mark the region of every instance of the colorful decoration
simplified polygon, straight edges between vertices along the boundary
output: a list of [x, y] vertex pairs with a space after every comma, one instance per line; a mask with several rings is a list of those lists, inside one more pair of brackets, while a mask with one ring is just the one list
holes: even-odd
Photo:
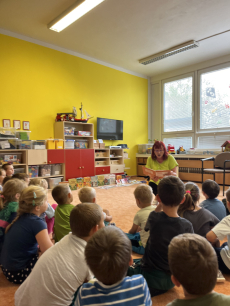
[[230, 151], [230, 141], [226, 141], [222, 146], [221, 144], [222, 150], [222, 152], [226, 152]]
[[205, 102], [205, 105], [209, 104], [208, 103], [207, 99]]
[[225, 108], [228, 109], [230, 108], [229, 104], [225, 104]]
[[211, 87], [207, 88], [206, 89], [206, 96], [213, 97], [211, 98], [216, 98], [215, 92], [215, 88]]
[[211, 111], [213, 113], [215, 113], [217, 110], [217, 108], [216, 108]]

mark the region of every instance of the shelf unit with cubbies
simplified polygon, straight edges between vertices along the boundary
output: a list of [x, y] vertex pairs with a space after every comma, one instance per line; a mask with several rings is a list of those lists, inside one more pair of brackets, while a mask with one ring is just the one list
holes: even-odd
[[[94, 140], [93, 142], [94, 136], [94, 125], [91, 123], [72, 122], [70, 121], [63, 121], [59, 122], [55, 122], [54, 127], [54, 138], [61, 139], [65, 140], [64, 141], [64, 148], [66, 149], [70, 148], [68, 145], [68, 140], [74, 140], [74, 142], [75, 146], [71, 148], [74, 149], [76, 148], [76, 143], [81, 142], [79, 141], [85, 140], [87, 144], [87, 148], [89, 149], [93, 149], [94, 147]], [[79, 131], [88, 132], [90, 132], [90, 136], [84, 136], [76, 135], [77, 131], [78, 133]]]
[[96, 173], [97, 175], [101, 174], [118, 173], [123, 173], [125, 168], [124, 160], [123, 149], [117, 148], [107, 148], [103, 149], [95, 149], [95, 163]]

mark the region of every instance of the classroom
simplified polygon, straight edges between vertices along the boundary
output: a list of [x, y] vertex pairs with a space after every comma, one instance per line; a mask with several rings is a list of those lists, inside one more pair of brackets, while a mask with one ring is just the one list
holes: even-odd
[[[147, 253], [141, 241], [134, 241], [139, 230], [152, 233], [147, 221], [137, 230], [136, 217], [141, 207], [137, 196], [139, 185], [152, 191], [150, 202], [154, 214], [166, 214], [163, 201], [159, 195], [162, 183], [173, 176], [184, 183], [184, 203], [190, 198], [193, 206], [184, 211], [182, 200], [177, 203], [182, 210], [172, 212], [191, 223], [196, 234], [195, 226], [188, 210], [201, 211], [209, 209], [199, 204], [209, 200], [204, 183], [209, 182], [217, 192], [213, 199], [218, 200], [228, 221], [229, 230], [225, 236], [212, 228], [223, 226], [220, 217], [210, 210], [215, 216], [212, 220], [210, 230], [200, 235], [212, 244], [217, 256], [221, 277], [215, 284], [214, 290], [219, 294], [229, 295], [230, 268], [222, 256], [225, 249], [229, 255], [230, 227], [227, 191], [230, 185], [230, 126], [230, 55], [229, 50], [230, 32], [229, 15], [230, 3], [226, 0], [215, 1], [147, 0], [82, 0], [30, 1], [2, 0], [0, 6], [0, 157], [0, 255], [3, 242], [1, 238], [2, 225], [5, 237], [10, 235], [17, 223], [4, 219], [1, 214], [6, 209], [7, 185], [15, 187], [14, 200], [8, 201], [16, 204], [12, 214], [18, 219], [20, 205], [25, 186], [10, 179], [2, 185], [3, 178], [14, 176], [16, 180], [30, 181], [32, 195], [37, 194], [30, 204], [40, 220], [42, 215], [50, 240], [43, 249], [53, 248], [53, 244], [60, 240], [54, 236], [59, 197], [53, 193], [57, 186], [64, 190], [68, 186], [66, 201], [71, 209], [89, 200], [80, 200], [81, 191], [92, 187], [96, 191], [94, 209], [103, 209], [105, 227], [95, 232], [95, 240], [100, 231], [116, 231], [120, 228], [132, 242], [132, 256], [142, 264]], [[150, 290], [145, 304], [162, 306], [184, 298], [183, 287], [166, 278], [171, 287], [152, 286], [144, 275]], [[4, 265], [0, 259], [0, 285], [1, 305], [23, 305], [22, 301], [15, 300], [15, 293], [22, 296], [19, 285], [10, 283], [6, 278], [2, 269]], [[59, 32], [56, 21], [75, 8], [82, 7], [89, 2], [95, 7]], [[41, 188], [47, 190], [48, 208], [41, 213], [37, 198]], [[80, 295], [76, 293], [76, 300], [68, 304], [63, 303], [54, 305], [91, 305], [77, 300]], [[9, 175], [4, 172], [4, 164], [9, 165]], [[167, 275], [172, 275], [170, 268], [167, 257]], [[142, 247], [142, 253], [135, 252], [135, 246]], [[220, 260], [228, 269], [221, 271]], [[46, 212], [49, 208], [52, 215], [51, 219]], [[150, 237], [146, 246], [151, 249]], [[33, 301], [24, 300], [27, 305]], [[12, 223], [12, 228], [5, 230]], [[215, 245], [215, 238], [220, 244]], [[156, 265], [155, 269], [163, 270]]]

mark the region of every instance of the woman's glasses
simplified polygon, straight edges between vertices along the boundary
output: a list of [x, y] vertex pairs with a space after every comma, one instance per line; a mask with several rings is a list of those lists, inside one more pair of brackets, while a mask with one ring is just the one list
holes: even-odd
[[161, 153], [165, 151], [163, 150], [156, 150], [155, 148], [154, 152], [159, 153]]

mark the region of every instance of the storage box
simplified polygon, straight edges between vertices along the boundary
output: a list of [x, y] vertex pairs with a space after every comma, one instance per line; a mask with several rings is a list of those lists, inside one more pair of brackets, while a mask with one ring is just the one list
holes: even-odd
[[106, 152], [95, 152], [95, 157], [106, 157]]
[[73, 140], [67, 139], [69, 140], [65, 140], [65, 149], [74, 149], [74, 146], [75, 140]]
[[40, 165], [39, 168], [39, 176], [43, 177], [50, 176], [51, 174], [51, 165]]
[[118, 160], [110, 160], [110, 164], [116, 164], [114, 165], [120, 164], [120, 161]]
[[8, 149], [12, 150], [17, 149], [17, 140], [12, 138], [13, 139], [0, 139], [0, 149], [5, 149], [9, 150]]
[[25, 168], [23, 168], [15, 167], [14, 170], [14, 174], [19, 173], [25, 173], [25, 171], [26, 173]]
[[32, 149], [32, 142], [29, 140], [24, 140], [18, 139], [17, 142], [17, 149]]
[[61, 175], [62, 173], [62, 164], [52, 164], [51, 167], [51, 175]]
[[24, 130], [22, 131], [16, 130], [16, 137], [22, 140], [30, 140], [30, 135], [31, 131], [24, 131]]
[[15, 138], [16, 136], [16, 129], [12, 127], [7, 128], [1, 127], [0, 128], [0, 138]]
[[22, 153], [14, 153], [16, 154], [1, 154], [1, 156], [3, 155], [3, 163], [7, 163], [10, 162], [14, 164], [20, 164], [22, 159]]
[[64, 127], [64, 135], [74, 135], [75, 128], [73, 127]]
[[106, 161], [95, 161], [95, 166], [101, 166], [106, 165]]
[[46, 148], [49, 149], [55, 149], [55, 140], [53, 139], [47, 139], [46, 142]]
[[52, 189], [56, 186], [62, 181], [63, 177], [57, 177], [55, 178], [47, 178], [48, 184], [48, 188], [51, 189]]
[[33, 140], [32, 143], [32, 148], [35, 149], [46, 149], [46, 141], [44, 140]]
[[55, 149], [63, 149], [64, 147], [64, 141], [61, 139], [55, 139]]
[[105, 147], [105, 143], [99, 143], [99, 148], [104, 149]]
[[91, 132], [87, 131], [75, 131], [75, 135], [84, 136], [91, 136]]
[[76, 141], [75, 139], [75, 149], [87, 149], [89, 147], [88, 142], [88, 140], [81, 139], [77, 139]]
[[29, 176], [31, 178], [38, 177], [38, 174], [39, 166], [28, 166]]
[[148, 144], [138, 144], [138, 154], [147, 154]]
[[95, 149], [99, 149], [99, 143], [94, 143], [94, 147]]

